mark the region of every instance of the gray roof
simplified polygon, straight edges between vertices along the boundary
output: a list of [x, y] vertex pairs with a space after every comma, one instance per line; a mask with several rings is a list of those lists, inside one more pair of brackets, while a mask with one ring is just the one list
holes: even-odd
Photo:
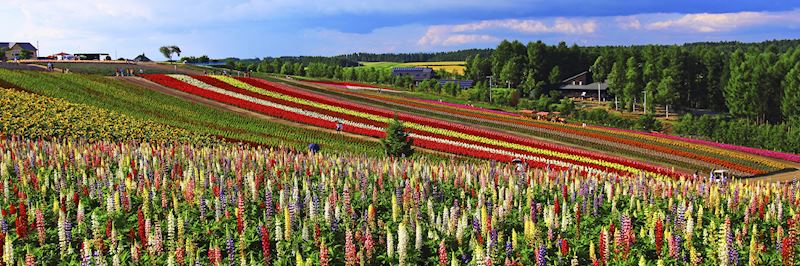
[[598, 82], [594, 82], [594, 83], [582, 85], [577, 85], [569, 84], [561, 86], [559, 89], [564, 90], [603, 90], [603, 91], [608, 89], [608, 84], [604, 82], [602, 83]]
[[18, 42], [20, 43], [14, 42], [0, 42], [0, 47], [10, 48], [16, 45], [20, 45], [22, 49], [27, 50], [35, 51], [37, 50], [31, 43], [25, 42]]
[[564, 81], [561, 81], [565, 83], [570, 81], [578, 77], [587, 73], [589, 71], [584, 71], [568, 78], [563, 80]]

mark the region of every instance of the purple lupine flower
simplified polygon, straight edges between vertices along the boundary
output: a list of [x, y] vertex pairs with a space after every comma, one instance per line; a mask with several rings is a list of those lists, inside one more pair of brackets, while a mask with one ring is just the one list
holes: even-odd
[[200, 204], [199, 208], [200, 210], [200, 214], [201, 218], [206, 216], [206, 201], [204, 197], [201, 197], [200, 200]]
[[273, 210], [273, 203], [272, 194], [268, 189], [265, 193], [265, 204], [264, 202], [265, 208], [265, 212], [266, 220], [268, 220], [271, 218]]
[[233, 239], [231, 236], [228, 236], [228, 238], [226, 242], [226, 247], [229, 260], [229, 266], [233, 266], [235, 262], [235, 257], [234, 255], [235, 251], [235, 247]]
[[540, 246], [537, 251], [536, 256], [537, 265], [543, 266], [546, 265], [546, 260], [545, 258], [546, 254], [546, 250], [544, 246]]
[[490, 232], [490, 237], [491, 243], [490, 241], [490, 246], [494, 247], [498, 239], [498, 233], [496, 229], [494, 227]]
[[65, 223], [64, 227], [65, 231], [65, 237], [67, 243], [71, 242], [72, 238], [72, 223], [68, 220], [63, 223]]
[[505, 247], [506, 249], [506, 253], [507, 257], [512, 257], [513, 251], [513, 246], [511, 241], [507, 239]]

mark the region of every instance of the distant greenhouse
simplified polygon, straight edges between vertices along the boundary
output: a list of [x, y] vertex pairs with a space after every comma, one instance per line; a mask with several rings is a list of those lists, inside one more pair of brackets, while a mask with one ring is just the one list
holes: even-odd
[[409, 76], [414, 81], [420, 81], [433, 78], [433, 71], [431, 68], [413, 67], [405, 67], [401, 68], [392, 68], [392, 76]]

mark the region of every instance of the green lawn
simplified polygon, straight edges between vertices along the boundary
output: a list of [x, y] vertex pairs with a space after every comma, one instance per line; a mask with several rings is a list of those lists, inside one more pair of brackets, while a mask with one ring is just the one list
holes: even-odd
[[326, 151], [339, 152], [365, 153], [375, 156], [382, 156], [382, 149], [379, 143], [356, 139], [341, 135], [293, 127], [217, 109], [160, 93], [122, 81], [96, 75], [51, 73], [34, 71], [13, 71], [0, 69], [0, 87], [9, 87], [22, 89], [37, 94], [64, 99], [71, 102], [94, 106], [131, 116], [198, 132], [221, 136], [231, 139], [274, 146], [284, 145], [296, 149], [305, 149], [309, 143], [319, 143]]

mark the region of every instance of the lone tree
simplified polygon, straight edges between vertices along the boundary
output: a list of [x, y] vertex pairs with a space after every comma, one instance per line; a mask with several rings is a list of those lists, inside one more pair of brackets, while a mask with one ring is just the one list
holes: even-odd
[[172, 45], [170, 46], [164, 46], [160, 47], [159, 51], [169, 60], [167, 61], [172, 61], [172, 55], [175, 54], [180, 58], [181, 50], [178, 46]]
[[390, 122], [386, 131], [386, 137], [381, 141], [385, 149], [387, 155], [399, 157], [410, 157], [414, 151], [412, 147], [413, 140], [409, 138], [409, 134], [404, 129], [402, 122], [395, 115], [394, 120]]

